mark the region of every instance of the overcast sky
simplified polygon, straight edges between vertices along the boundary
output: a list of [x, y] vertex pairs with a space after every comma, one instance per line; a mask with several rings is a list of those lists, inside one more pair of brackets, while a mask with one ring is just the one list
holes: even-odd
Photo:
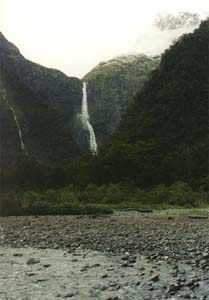
[[114, 56], [130, 52], [140, 35], [151, 22], [156, 14], [163, 12], [172, 12], [181, 11], [200, 12], [209, 11], [209, 0], [103, 0], [0, 0], [0, 31], [19, 48], [24, 56], [36, 62], [49, 67], [60, 69], [68, 75], [81, 77], [89, 71], [98, 63], [103, 60], [109, 59]]

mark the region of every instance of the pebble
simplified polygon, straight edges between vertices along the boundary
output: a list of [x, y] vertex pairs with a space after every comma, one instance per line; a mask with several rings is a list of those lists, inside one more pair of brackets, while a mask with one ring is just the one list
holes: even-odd
[[[162, 295], [184, 299], [207, 299], [209, 282], [209, 238], [208, 231], [209, 219], [193, 219], [176, 216], [172, 221], [165, 217], [160, 218], [153, 213], [147, 217], [139, 212], [130, 211], [117, 213], [112, 216], [92, 218], [85, 217], [79, 218], [71, 216], [29, 217], [18, 217], [0, 218], [1, 229], [4, 233], [4, 239], [0, 239], [0, 247], [15, 247], [8, 260], [9, 268], [16, 270], [22, 264], [17, 277], [34, 283], [40, 289], [49, 284], [52, 279], [59, 282], [59, 276], [62, 280], [60, 295], [70, 297], [65, 286], [72, 285], [73, 277], [79, 275], [78, 284], [84, 279], [84, 285], [91, 293], [90, 299], [96, 300], [100, 299], [137, 299], [137, 291], [143, 291], [145, 299], [162, 299]], [[43, 255], [41, 251], [62, 251], [62, 259], [68, 261], [63, 268], [63, 274], [59, 273], [58, 277], [54, 277], [56, 273], [56, 260]], [[6, 267], [2, 267], [0, 272], [0, 299], [12, 299], [8, 294], [3, 298], [1, 292], [10, 293], [9, 288], [5, 286], [5, 282], [9, 282]], [[75, 284], [71, 298], [79, 299], [76, 293], [82, 293], [82, 288], [78, 289]], [[91, 256], [92, 251], [102, 251], [106, 256], [100, 260], [101, 256]], [[7, 251], [1, 251], [1, 264], [8, 256]], [[21, 284], [27, 286], [26, 282], [22, 282], [17, 288], [17, 292], [21, 288]], [[105, 283], [102, 288], [101, 283], [103, 279]], [[89, 278], [93, 280], [90, 285]], [[15, 271], [9, 275], [11, 276], [17, 271]], [[48, 288], [48, 294], [52, 290]], [[55, 300], [52, 296], [49, 300]]]
[[27, 265], [32, 265], [40, 263], [40, 260], [35, 258], [29, 258], [27, 261]]

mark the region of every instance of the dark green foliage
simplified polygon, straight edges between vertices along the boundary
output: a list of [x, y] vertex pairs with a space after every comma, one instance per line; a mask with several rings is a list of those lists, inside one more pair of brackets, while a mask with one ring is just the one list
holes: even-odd
[[135, 206], [142, 206], [149, 205], [153, 206], [161, 204], [167, 205], [190, 206], [200, 207], [209, 203], [209, 194], [201, 191], [193, 191], [189, 184], [182, 182], [175, 182], [169, 187], [162, 184], [155, 187], [148, 191], [142, 190], [138, 188], [129, 181], [116, 184], [106, 184], [99, 186], [90, 183], [84, 190], [80, 190], [73, 185], [60, 189], [54, 190], [50, 189], [44, 192], [26, 191], [22, 197], [22, 205], [23, 213], [36, 214], [83, 214], [106, 213], [110, 213], [109, 209], [104, 208], [113, 205], [123, 205], [125, 206], [130, 203]]
[[200, 190], [204, 192], [209, 192], [209, 174], [207, 177], [203, 178], [201, 182], [200, 183]]
[[24, 213], [21, 203], [21, 199], [16, 192], [11, 192], [13, 191], [6, 193], [1, 193], [0, 196], [0, 214], [1, 216], [14, 215], [23, 215]]
[[17, 186], [19, 190], [37, 189], [42, 191], [47, 189], [54, 188], [61, 188], [65, 186], [75, 182], [75, 172], [78, 172], [77, 170], [75, 171], [73, 164], [68, 166], [69, 165], [63, 166], [54, 166], [46, 164], [36, 160], [35, 158], [22, 156], [17, 160], [14, 170], [10, 175], [5, 178], [5, 180], [12, 182], [13, 186]]
[[93, 126], [99, 143], [102, 143], [114, 132], [118, 125], [128, 106], [133, 100], [133, 98], [137, 92], [141, 90], [144, 84], [148, 79], [151, 72], [153, 70], [158, 66], [160, 60], [158, 57], [154, 58], [143, 55], [128, 55], [126, 56], [117, 57], [109, 61], [101, 63], [97, 66], [84, 77], [84, 80], [87, 81], [88, 98], [89, 110], [91, 118], [91, 122]]
[[[81, 154], [80, 148], [75, 138], [74, 125], [77, 114], [80, 113], [82, 97], [82, 83], [79, 79], [67, 76], [58, 70], [50, 69], [34, 63], [23, 57], [18, 49], [11, 43], [0, 33], [0, 105], [6, 105], [9, 111], [13, 107], [20, 126], [25, 147], [30, 155], [43, 162], [53, 164], [62, 164], [68, 162]], [[12, 113], [9, 119], [7, 112], [0, 110], [5, 120], [7, 116], [7, 122], [16, 129], [16, 140], [13, 138], [16, 158], [14, 154], [11, 160], [11, 164], [15, 163], [15, 160], [19, 154], [17, 149], [17, 145], [21, 151], [17, 128]], [[5, 141], [8, 131], [4, 126], [2, 116], [0, 116], [0, 127]], [[13, 137], [14, 131], [8, 137], [9, 141]], [[11, 152], [8, 145], [6, 151]], [[4, 145], [8, 144], [4, 141]]]
[[190, 207], [203, 207], [209, 205], [209, 192], [204, 190], [204, 184], [197, 190], [192, 189], [189, 184], [181, 181], [175, 182], [169, 186], [162, 184], [155, 186], [149, 190], [143, 190], [139, 188], [132, 182], [128, 180], [127, 181], [116, 183], [104, 184], [100, 186], [93, 184], [89, 184], [85, 189], [70, 185], [63, 188], [55, 189], [46, 189], [42, 191], [38, 190], [29, 190], [24, 192], [17, 192], [17, 191], [6, 193], [0, 195], [0, 215], [26, 215], [30, 214], [35, 215], [53, 215], [58, 214], [62, 215], [75, 214], [108, 214], [112, 212], [112, 208], [141, 207], [165, 207], [165, 208], [173, 206]]
[[68, 121], [62, 112], [51, 105], [49, 102], [43, 101], [44, 95], [34, 95], [29, 89], [24, 87], [14, 76], [9, 75], [5, 72], [1, 72], [1, 77], [2, 83], [7, 93], [7, 99], [12, 106], [14, 107], [22, 130], [24, 141], [29, 154], [37, 158], [42, 161], [49, 162], [53, 164], [58, 163], [65, 162], [81, 153], [74, 140], [72, 130], [74, 117], [73, 112], [69, 113]]
[[[47, 192], [41, 193], [30, 191], [24, 193], [22, 203], [22, 210], [24, 214], [53, 215], [57, 214], [64, 215], [81, 215], [86, 214], [84, 215], [95, 214], [111, 214], [112, 210], [104, 207], [100, 207], [95, 204], [82, 203], [77, 201], [75, 196], [74, 201], [72, 198], [72, 193], [69, 194], [69, 199], [67, 196], [67, 191], [59, 190], [48, 190]], [[63, 199], [63, 191], [65, 194], [65, 199]]]
[[[48, 109], [47, 103], [38, 105], [34, 105], [31, 111], [27, 99], [35, 103], [40, 103], [39, 94], [34, 98], [27, 89], [21, 89], [22, 96], [18, 105], [15, 92], [8, 89], [8, 96], [17, 109], [18, 114], [22, 114], [21, 122], [24, 130], [28, 120], [34, 116], [39, 116], [39, 120], [43, 118], [42, 111], [46, 112], [47, 126], [44, 120], [32, 121], [33, 126], [30, 130], [34, 134], [33, 140], [42, 141], [42, 146], [35, 142], [29, 141], [28, 145], [34, 148], [37, 154], [47, 161], [47, 157], [54, 163], [48, 164], [39, 161], [35, 158], [29, 158], [22, 156], [15, 162], [15, 169], [0, 177], [1, 183], [5, 181], [7, 174], [11, 185], [18, 186], [22, 193], [2, 194], [0, 201], [2, 214], [14, 213], [21, 214], [85, 214], [101, 212], [111, 212], [103, 207], [115, 205], [123, 207], [131, 203], [137, 206], [156, 206], [160, 204], [200, 207], [209, 203], [209, 166], [208, 95], [209, 89], [208, 56], [209, 34], [209, 21], [204, 21], [198, 30], [181, 38], [169, 50], [164, 53], [160, 66], [152, 74], [150, 81], [146, 83], [142, 91], [135, 97], [116, 132], [100, 150], [98, 156], [93, 156], [88, 152], [82, 159], [70, 160], [78, 154], [75, 147], [70, 146], [72, 135], [67, 142], [62, 118], [56, 110]], [[50, 153], [52, 148], [57, 150], [56, 155], [63, 155], [64, 166], [57, 165], [54, 153]], [[38, 136], [42, 129], [43, 137]], [[27, 141], [27, 130], [25, 130], [25, 138]], [[49, 134], [54, 136], [51, 141]], [[45, 151], [39, 150], [44, 146]], [[57, 133], [52, 130], [56, 127]]]
[[100, 184], [107, 182], [117, 182], [129, 178], [135, 181], [138, 186], [147, 188], [162, 183], [170, 185], [172, 182], [181, 180], [190, 183], [194, 186], [198, 186], [202, 178], [208, 175], [209, 160], [208, 153], [209, 141], [208, 118], [208, 88], [209, 84], [208, 61], [209, 29], [209, 21], [205, 21], [195, 32], [182, 37], [168, 50], [163, 55], [159, 68], [154, 71], [150, 81], [146, 83], [143, 91], [138, 94], [133, 104], [131, 104], [117, 131], [105, 146], [101, 149], [97, 160], [93, 159], [81, 174], [86, 182], [92, 182]]

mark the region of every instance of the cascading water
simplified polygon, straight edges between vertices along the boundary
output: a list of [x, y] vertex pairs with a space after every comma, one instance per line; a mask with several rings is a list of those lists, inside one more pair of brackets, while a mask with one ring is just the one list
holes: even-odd
[[17, 118], [16, 113], [13, 107], [11, 105], [10, 108], [13, 114], [14, 120], [16, 124], [18, 131], [20, 142], [22, 151], [24, 151], [27, 156], [28, 154], [28, 153], [25, 148], [25, 145], [22, 138], [22, 133], [19, 122]]
[[88, 107], [87, 94], [86, 84], [87, 83], [83, 82], [83, 86], [82, 91], [83, 91], [82, 108], [82, 115], [81, 113], [82, 118], [83, 126], [88, 128], [90, 139], [90, 143], [89, 148], [90, 146], [90, 150], [93, 154], [97, 154], [97, 145], [95, 133], [93, 128], [90, 122], [89, 121]]
[[14, 120], [18, 130], [19, 140], [20, 140], [21, 150], [24, 151], [27, 156], [29, 155], [25, 147], [25, 145], [23, 141], [21, 128], [18, 120], [17, 117], [15, 110], [9, 103], [6, 96], [6, 91], [2, 96], [5, 102], [9, 107], [12, 112]]

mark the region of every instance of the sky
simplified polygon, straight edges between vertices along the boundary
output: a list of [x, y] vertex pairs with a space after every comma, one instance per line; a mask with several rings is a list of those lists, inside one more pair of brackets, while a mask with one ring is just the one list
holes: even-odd
[[132, 0], [0, 0], [0, 30], [5, 36], [9, 40], [17, 46], [25, 57], [33, 61], [48, 67], [56, 68], [71, 76], [75, 76], [81, 78], [95, 66], [102, 61], [110, 59], [115, 56], [131, 52], [139, 37], [148, 27], [158, 13], [165, 12], [171, 13], [180, 11], [201, 12], [209, 12], [209, 0]]

